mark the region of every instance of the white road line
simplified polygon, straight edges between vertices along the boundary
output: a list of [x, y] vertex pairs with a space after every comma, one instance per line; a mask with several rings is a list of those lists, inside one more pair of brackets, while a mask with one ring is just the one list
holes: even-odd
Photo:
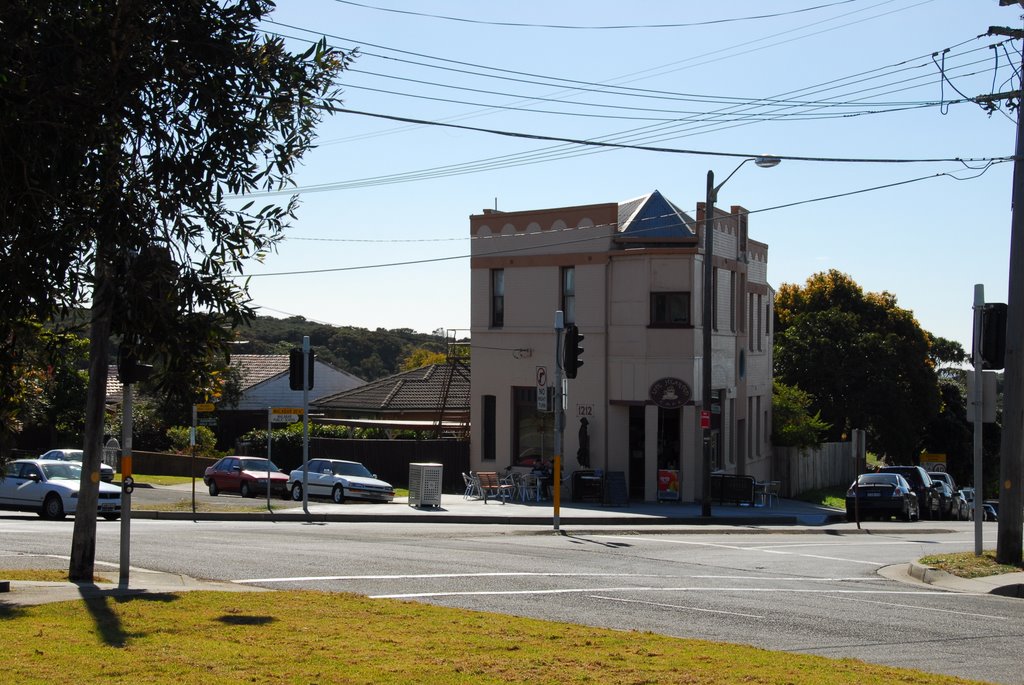
[[325, 581], [366, 580], [401, 580], [522, 577], [552, 577], [575, 578], [587, 577], [602, 578], [638, 578], [737, 580], [815, 582], [843, 582], [847, 581], [874, 582], [885, 580], [877, 577], [838, 577], [824, 578], [800, 576], [726, 575], [697, 574], [693, 575], [669, 574], [599, 573], [516, 572], [491, 572], [487, 573], [441, 574], [355, 575], [284, 577], [252, 579], [241, 579], [230, 581], [238, 584], [279, 583]]
[[620, 598], [608, 597], [600, 595], [591, 595], [591, 598], [615, 602], [640, 604], [673, 609], [678, 609], [708, 613], [723, 614], [742, 617], [755, 618], [764, 618], [764, 615], [755, 615], [728, 611], [707, 609], [698, 607], [677, 605], [653, 602], [642, 600], [637, 600]]
[[651, 578], [680, 578], [678, 575], [618, 573], [566, 573], [544, 572], [489, 572], [485, 573], [439, 574], [360, 575], [317, 576], [297, 577], [289, 577], [235, 580], [231, 582], [242, 584], [298, 582], [344, 580], [387, 580], [432, 579], [478, 578], [501, 577], [618, 577]]
[[954, 596], [989, 596], [984, 593], [957, 593], [953, 595], [947, 591], [907, 590], [892, 590], [810, 589], [715, 587], [638, 587], [579, 588], [520, 590], [462, 591], [408, 593], [373, 595], [368, 596], [374, 599], [407, 599], [437, 597], [476, 596], [546, 595], [579, 593], [586, 594], [597, 592], [650, 592], [654, 593], [669, 592], [712, 592], [720, 594], [729, 592], [746, 593], [778, 593], [827, 595], [832, 594], [848, 595], [859, 594], [886, 595], [913, 595], [920, 596], [931, 595]]
[[917, 611], [929, 611], [954, 614], [968, 618], [977, 618], [1001, 620], [1010, 620], [1009, 617], [962, 612], [962, 611], [943, 609], [928, 607], [900, 604], [848, 597], [840, 597], [840, 599], [847, 601], [877, 604], [899, 608], [908, 608]]
[[[654, 539], [631, 536], [627, 538], [632, 541], [658, 542], [672, 544], [698, 546], [741, 551], [759, 551], [767, 554], [786, 555], [826, 560], [831, 560], [875, 566], [880, 567], [890, 565], [886, 562], [880, 562], [819, 555], [804, 554], [778, 550], [706, 542], [682, 540]], [[617, 536], [605, 535], [596, 537], [622, 539], [627, 536]]]

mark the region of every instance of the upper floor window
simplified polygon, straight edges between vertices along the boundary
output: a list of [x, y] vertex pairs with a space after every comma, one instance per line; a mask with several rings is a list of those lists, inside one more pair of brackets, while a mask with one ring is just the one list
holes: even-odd
[[691, 298], [689, 292], [652, 292], [650, 299], [650, 325], [655, 327], [662, 326], [691, 326], [690, 310]]
[[564, 316], [564, 323], [568, 325], [576, 322], [575, 315], [575, 268], [570, 266], [561, 268], [561, 306]]
[[491, 327], [502, 327], [504, 322], [504, 274], [503, 269], [495, 269], [491, 271]]

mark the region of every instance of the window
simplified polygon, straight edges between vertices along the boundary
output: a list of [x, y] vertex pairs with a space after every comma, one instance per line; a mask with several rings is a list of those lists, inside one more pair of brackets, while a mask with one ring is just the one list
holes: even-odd
[[713, 332], [718, 330], [718, 269], [712, 268], [712, 275], [711, 300], [711, 324]]
[[562, 267], [561, 272], [561, 306], [564, 316], [564, 323], [568, 325], [576, 322], [575, 315], [575, 280], [574, 267]]
[[491, 327], [502, 328], [504, 321], [504, 273], [502, 269], [495, 269], [491, 271]]
[[493, 395], [482, 395], [483, 408], [483, 430], [482, 453], [481, 458], [485, 461], [494, 461], [496, 458], [496, 397]]
[[689, 292], [652, 292], [650, 299], [651, 306], [650, 311], [650, 326], [655, 327], [691, 326], [690, 311], [691, 298]]
[[729, 283], [729, 296], [730, 300], [729, 307], [729, 323], [731, 332], [735, 333], [737, 326], [737, 318], [739, 303], [737, 296], [737, 276], [736, 272], [729, 271], [730, 278]]
[[550, 412], [541, 412], [537, 410], [537, 387], [513, 387], [513, 399], [512, 466], [532, 467], [543, 460], [549, 459], [553, 453], [554, 414]]

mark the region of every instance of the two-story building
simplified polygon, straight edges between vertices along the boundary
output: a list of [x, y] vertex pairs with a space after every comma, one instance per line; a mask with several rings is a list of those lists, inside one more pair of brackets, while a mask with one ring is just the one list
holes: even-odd
[[[702, 433], [700, 422], [704, 325], [713, 326], [711, 441], [714, 469], [766, 479], [770, 476], [773, 292], [767, 281], [767, 245], [748, 238], [748, 213], [741, 207], [715, 211], [713, 253], [714, 273], [712, 321], [702, 321], [704, 204], [698, 204], [695, 220], [656, 191], [631, 201], [515, 212], [488, 210], [470, 217], [472, 297], [471, 468], [495, 471], [551, 459], [555, 445], [553, 403], [538, 397], [538, 388], [553, 386], [556, 373], [555, 311], [562, 310], [565, 324], [575, 324], [583, 337], [582, 365], [575, 379], [566, 381], [563, 468], [570, 473], [583, 468], [624, 473], [632, 500], [680, 499], [691, 502], [701, 497]], [[579, 454], [580, 443], [589, 443], [587, 453]]]

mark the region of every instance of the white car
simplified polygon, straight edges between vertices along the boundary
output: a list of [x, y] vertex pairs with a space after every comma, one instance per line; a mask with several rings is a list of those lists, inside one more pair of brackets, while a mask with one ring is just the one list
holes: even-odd
[[[332, 498], [335, 503], [341, 504], [347, 499], [359, 499], [377, 502], [391, 502], [394, 498], [394, 488], [387, 482], [380, 480], [360, 463], [351, 461], [328, 459], [313, 459], [308, 462], [309, 473], [307, 479], [309, 497], [319, 496]], [[293, 500], [300, 502], [303, 498], [304, 469], [300, 467], [290, 472], [288, 486]]]
[[[68, 461], [82, 463], [84, 459], [84, 452], [80, 449], [59, 448], [50, 450], [39, 457], [38, 459]], [[100, 474], [101, 480], [108, 483], [112, 483], [115, 478], [115, 472], [112, 466], [101, 462], [100, 469]]]
[[[0, 509], [37, 512], [41, 517], [52, 519], [62, 519], [67, 515], [76, 514], [81, 474], [81, 465], [73, 461], [23, 459], [9, 462], [4, 469], [4, 475], [0, 482]], [[97, 504], [98, 514], [109, 520], [116, 520], [121, 514], [121, 488], [108, 483], [100, 482]]]

